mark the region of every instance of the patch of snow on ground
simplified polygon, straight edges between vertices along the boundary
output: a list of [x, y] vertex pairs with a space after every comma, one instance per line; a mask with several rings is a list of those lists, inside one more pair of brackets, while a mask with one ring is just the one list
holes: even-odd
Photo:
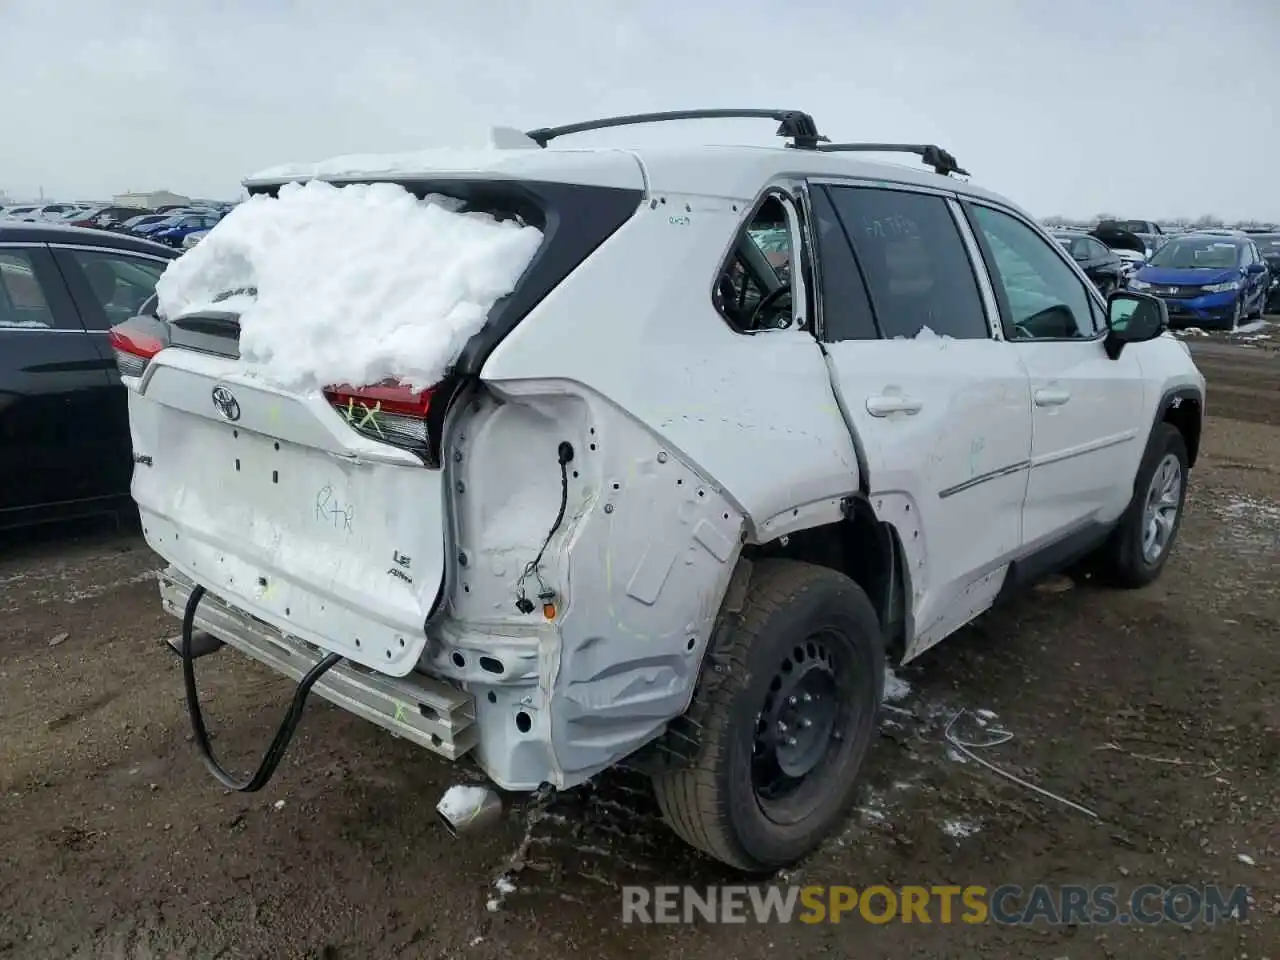
[[227, 309], [227, 293], [256, 288], [256, 296], [236, 296], [234, 306], [241, 311], [240, 352], [248, 370], [285, 387], [307, 390], [334, 384], [368, 385], [394, 379], [418, 390], [438, 383], [470, 337], [480, 330], [493, 303], [513, 290], [543, 239], [539, 230], [479, 213], [457, 213], [455, 200], [431, 197], [421, 200], [391, 182], [338, 187], [318, 181], [282, 186], [277, 198], [257, 194], [235, 208], [197, 245], [169, 265], [156, 287], [161, 312], [170, 317], [203, 309]]
[[1237, 856], [1238, 861], [1246, 865], [1252, 866], [1256, 865], [1256, 860], [1247, 854], [1239, 853]]
[[497, 895], [489, 899], [486, 904], [486, 909], [490, 912], [496, 912], [501, 906], [506, 897], [515, 892], [517, 888], [508, 875], [504, 874], [495, 879], [494, 886]]
[[1250, 323], [1239, 325], [1233, 333], [1236, 335], [1257, 333], [1266, 329], [1267, 325], [1266, 321], [1260, 319]]
[[891, 703], [901, 701], [910, 695], [912, 688], [906, 681], [900, 678], [890, 669], [886, 666], [884, 680], [883, 701]]
[[948, 819], [942, 823], [942, 831], [955, 839], [963, 839], [974, 835], [980, 831], [980, 824], [962, 819]]
[[1176, 336], [1209, 336], [1203, 329], [1196, 327], [1189, 327], [1174, 332]]

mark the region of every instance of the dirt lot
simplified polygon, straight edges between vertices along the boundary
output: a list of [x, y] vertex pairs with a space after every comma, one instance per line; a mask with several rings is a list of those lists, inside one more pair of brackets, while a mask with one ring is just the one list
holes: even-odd
[[[1143, 883], [1248, 885], [1253, 901], [1247, 921], [1206, 926], [1045, 927], [870, 925], [856, 918], [835, 926], [622, 926], [618, 885], [735, 882], [737, 878], [687, 851], [657, 821], [642, 782], [621, 774], [535, 809], [517, 805], [497, 831], [475, 841], [453, 842], [436, 822], [431, 808], [458, 771], [319, 700], [313, 702], [277, 779], [257, 796], [228, 795], [208, 776], [191, 746], [178, 663], [161, 642], [176, 626], [160, 609], [151, 573], [158, 564], [135, 533], [97, 525], [0, 539], [0, 957], [475, 957], [712, 958], [791, 957], [1280, 958], [1280, 356], [1274, 339], [1232, 345], [1189, 337], [1210, 382], [1209, 421], [1177, 553], [1161, 581], [1143, 591], [1116, 594], [1082, 583], [1038, 590], [993, 613], [899, 674], [909, 689], [888, 707], [858, 813], [845, 832], [785, 879], [791, 882], [890, 884], [1115, 883], [1124, 891]], [[255, 764], [278, 720], [290, 687], [230, 651], [197, 664], [218, 748], [227, 760]], [[993, 711], [1014, 739], [982, 753], [995, 764], [1099, 814], [1096, 820], [949, 755], [942, 728], [958, 708]]]

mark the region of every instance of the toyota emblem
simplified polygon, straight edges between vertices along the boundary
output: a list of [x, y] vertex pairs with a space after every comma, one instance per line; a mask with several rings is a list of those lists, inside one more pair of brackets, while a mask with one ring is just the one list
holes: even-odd
[[212, 391], [212, 397], [213, 403], [219, 414], [228, 421], [236, 421], [240, 418], [241, 412], [238, 402], [230, 390], [223, 386], [216, 386]]

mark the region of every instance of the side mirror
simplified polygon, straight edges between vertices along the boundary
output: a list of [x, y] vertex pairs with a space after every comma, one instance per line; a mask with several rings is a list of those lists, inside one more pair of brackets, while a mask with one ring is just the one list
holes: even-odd
[[1108, 332], [1105, 342], [1105, 350], [1112, 360], [1119, 358], [1125, 344], [1150, 341], [1161, 335], [1168, 325], [1168, 308], [1162, 299], [1146, 294], [1129, 291], [1117, 291], [1108, 297]]
[[1255, 276], [1262, 273], [1267, 269], [1265, 265], [1260, 263], [1255, 262], [1250, 264], [1245, 268], [1247, 273]]

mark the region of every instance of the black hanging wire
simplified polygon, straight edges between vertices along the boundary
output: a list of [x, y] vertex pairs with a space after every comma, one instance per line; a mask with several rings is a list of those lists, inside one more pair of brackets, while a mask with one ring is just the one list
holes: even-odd
[[181, 653], [187, 707], [197, 748], [210, 772], [225, 787], [233, 791], [249, 793], [256, 792], [268, 783], [284, 755], [301, 718], [309, 692], [316, 682], [330, 669], [344, 658], [339, 654], [330, 653], [309, 670], [300, 681], [289, 708], [257, 770], [246, 780], [238, 780], [225, 770], [214, 756], [200, 706], [195, 678], [192, 642], [196, 610], [205, 592], [203, 585], [195, 584], [188, 598], [182, 622]]
[[516, 607], [519, 612], [527, 614], [535, 610], [535, 604], [526, 596], [525, 583], [532, 576], [538, 585], [539, 597], [545, 602], [554, 597], [554, 592], [548, 588], [541, 576], [540, 565], [550, 541], [562, 524], [567, 510], [568, 492], [568, 464], [572, 461], [574, 453], [572, 445], [567, 442], [560, 442], [558, 449], [558, 461], [560, 470], [561, 492], [559, 508], [556, 516], [536, 556], [524, 566], [516, 585]]

